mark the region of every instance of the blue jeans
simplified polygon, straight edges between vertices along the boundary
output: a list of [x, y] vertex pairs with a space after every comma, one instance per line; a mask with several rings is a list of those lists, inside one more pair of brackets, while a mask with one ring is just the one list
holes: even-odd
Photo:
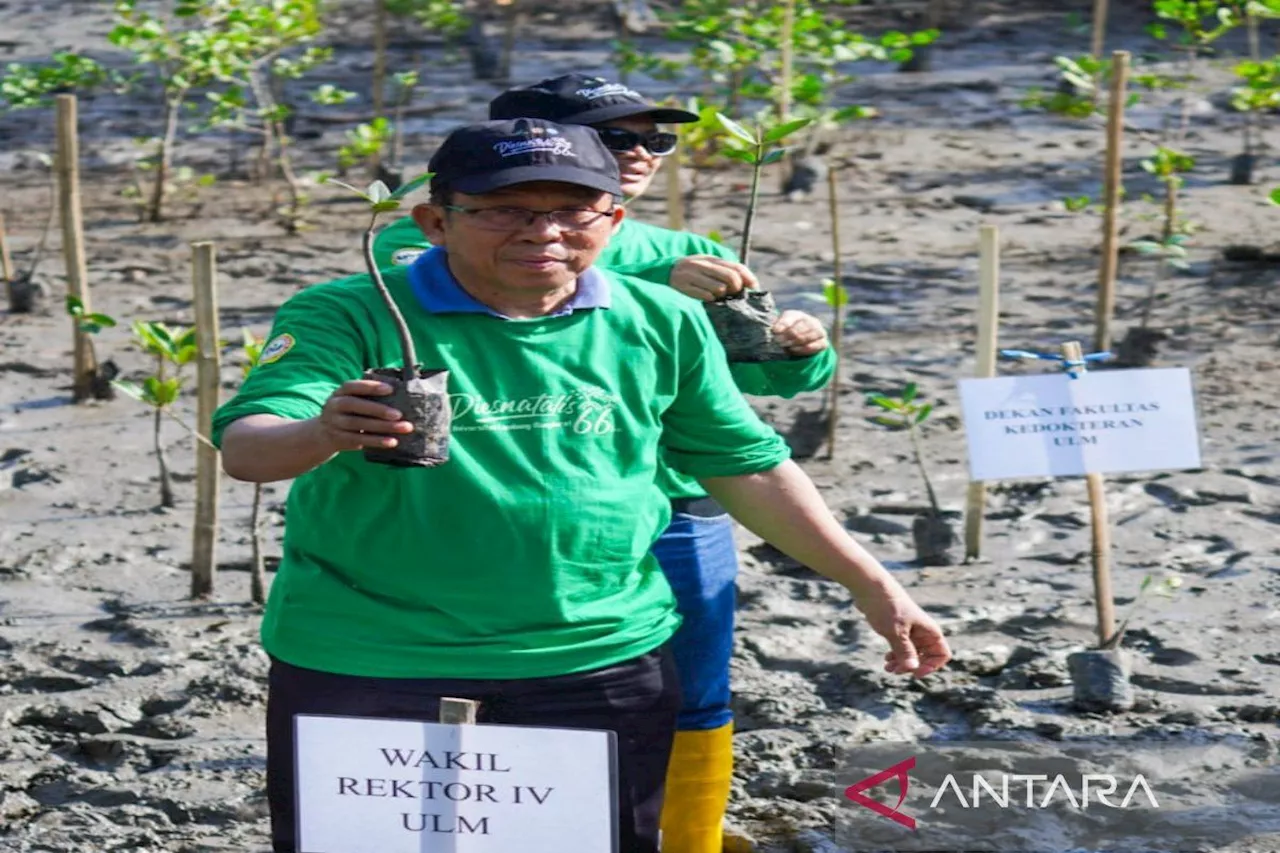
[[717, 729], [731, 722], [729, 667], [732, 654], [736, 595], [735, 581], [738, 568], [732, 521], [728, 514], [711, 517], [674, 513], [670, 524], [652, 548], [674, 593], [683, 622], [670, 643], [680, 682], [682, 702], [677, 724], [679, 731]]

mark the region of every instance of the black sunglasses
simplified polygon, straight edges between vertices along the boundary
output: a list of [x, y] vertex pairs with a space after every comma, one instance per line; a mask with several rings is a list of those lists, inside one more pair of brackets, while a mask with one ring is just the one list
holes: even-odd
[[641, 133], [614, 127], [595, 128], [597, 133], [607, 149], [616, 152], [630, 151], [640, 144], [653, 156], [665, 156], [674, 152], [679, 139], [675, 133], [656, 131]]

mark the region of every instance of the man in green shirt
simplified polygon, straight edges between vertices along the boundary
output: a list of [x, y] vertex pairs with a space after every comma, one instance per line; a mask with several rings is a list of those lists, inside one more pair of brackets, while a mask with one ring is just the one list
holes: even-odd
[[940, 629], [833, 517], [781, 441], [730, 386], [727, 363], [697, 305], [671, 292], [591, 267], [621, 217], [617, 164], [593, 132], [524, 118], [467, 127], [451, 133], [432, 159], [431, 202], [413, 213], [437, 249], [385, 277], [426, 367], [448, 369], [454, 428], [448, 463], [431, 469], [373, 465], [353, 450], [393, 446], [414, 427], [380, 401], [387, 386], [360, 378], [368, 368], [397, 365], [400, 349], [395, 327], [367, 275], [307, 288], [282, 306], [260, 363], [215, 418], [214, 435], [229, 475], [255, 483], [292, 479], [282, 560], [262, 625], [263, 644], [272, 659], [268, 701], [268, 791], [275, 853], [295, 853], [293, 717], [301, 713], [434, 720], [444, 694], [478, 700], [481, 722], [613, 730], [617, 735], [619, 833], [622, 853], [656, 853], [662, 792], [680, 691], [666, 646], [678, 622], [669, 586], [650, 550], [668, 520], [671, 505], [656, 483], [660, 449], [674, 468], [697, 479], [743, 523], [784, 552], [847, 586], [872, 628], [890, 641], [886, 671], [924, 675], [944, 665], [951, 655]]
[[[682, 622], [671, 644], [682, 686], [682, 707], [669, 772], [663, 822], [663, 844], [665, 853], [720, 853], [733, 767], [730, 674], [736, 604], [737, 555], [731, 518], [694, 479], [662, 465], [658, 481], [672, 502], [672, 521], [655, 544], [654, 553], [673, 588]], [[528, 117], [592, 126], [619, 163], [623, 194], [630, 201], [646, 193], [665, 156], [675, 151], [676, 135], [658, 129], [660, 124], [696, 122], [697, 114], [652, 103], [630, 88], [598, 77], [568, 74], [502, 93], [490, 105], [490, 119]], [[698, 235], [655, 226], [627, 217], [620, 222], [595, 265], [673, 289], [705, 302], [760, 285], [730, 248]], [[795, 358], [784, 362], [730, 365], [731, 378], [743, 393], [787, 397], [824, 387], [835, 371], [836, 353], [829, 347], [822, 322], [802, 311], [785, 311], [773, 331]], [[381, 230], [373, 244], [379, 267], [412, 263], [430, 245], [415, 221], [407, 217]]]

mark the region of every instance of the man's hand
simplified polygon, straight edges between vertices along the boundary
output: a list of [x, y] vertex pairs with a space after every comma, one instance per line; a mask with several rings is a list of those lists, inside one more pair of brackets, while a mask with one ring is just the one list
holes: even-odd
[[393, 408], [369, 399], [389, 395], [392, 389], [384, 383], [368, 380], [353, 380], [345, 383], [332, 393], [315, 422], [323, 440], [331, 446], [334, 452], [358, 450], [368, 447], [392, 448], [398, 444], [397, 436], [413, 432], [413, 424], [402, 419], [402, 414]]
[[749, 268], [742, 264], [710, 255], [693, 255], [682, 259], [673, 266], [669, 278], [669, 285], [684, 294], [699, 300], [708, 302], [741, 292], [745, 288], [759, 289], [759, 282]]
[[895, 674], [912, 674], [917, 677], [922, 677], [942, 668], [951, 659], [951, 651], [939, 626], [895, 583], [892, 587], [879, 589], [855, 598], [855, 603], [873, 629], [890, 643], [891, 649], [885, 656], [885, 671]]
[[772, 333], [776, 342], [791, 355], [799, 357], [811, 356], [825, 349], [828, 345], [828, 338], [824, 327], [818, 319], [806, 313], [796, 310], [787, 310], [782, 313], [772, 327]]

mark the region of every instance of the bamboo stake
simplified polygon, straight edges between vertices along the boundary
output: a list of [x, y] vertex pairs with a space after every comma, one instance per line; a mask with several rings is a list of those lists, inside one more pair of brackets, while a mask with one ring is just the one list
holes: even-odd
[[13, 297], [12, 284], [14, 276], [11, 257], [7, 239], [4, 215], [0, 212], [0, 277], [4, 281], [7, 303], [12, 311]]
[[668, 221], [668, 227], [675, 231], [683, 231], [685, 227], [685, 216], [681, 184], [681, 158], [683, 146], [683, 136], [677, 124], [677, 147], [665, 160], [663, 164], [667, 171], [666, 178], [666, 198]]
[[[210, 242], [192, 243], [194, 305], [197, 333], [197, 407], [196, 430], [198, 435], [209, 436], [212, 431], [212, 419], [218, 404], [220, 381], [220, 357], [215, 245]], [[196, 452], [196, 515], [193, 533], [192, 579], [191, 594], [193, 598], [207, 597], [213, 592], [216, 569], [216, 554], [220, 473], [217, 449], [197, 441]]]
[[830, 411], [827, 426], [826, 444], [827, 448], [826, 459], [834, 458], [838, 422], [839, 389], [841, 377], [841, 353], [844, 316], [842, 303], [845, 292], [842, 280], [842, 252], [838, 198], [837, 170], [833, 165], [828, 171], [829, 210], [833, 255], [833, 275], [835, 299], [830, 337], [836, 360], [833, 374], [829, 383], [830, 395]]
[[1092, 19], [1092, 32], [1091, 53], [1094, 58], [1100, 60], [1104, 49], [1109, 5], [1108, 0], [1094, 0]]
[[[977, 332], [975, 377], [989, 378], [995, 375], [998, 336], [999, 276], [999, 232], [995, 225], [983, 225], [980, 230], [979, 278], [980, 288], [980, 299]], [[965, 518], [965, 560], [974, 560], [980, 558], [983, 520], [986, 496], [986, 483], [981, 481], [972, 481], [968, 488]]]
[[1122, 177], [1124, 106], [1130, 55], [1127, 51], [1115, 51], [1112, 55], [1112, 80], [1108, 116], [1104, 187], [1104, 215], [1094, 347], [1095, 352], [1109, 350], [1112, 338], [1111, 323], [1114, 311], [1119, 242], [1118, 223]]
[[[372, 72], [372, 104], [375, 117], [384, 117], [385, 101], [385, 86], [387, 67], [387, 10], [385, 0], [374, 0], [374, 60]], [[381, 150], [373, 152], [369, 160], [370, 173], [375, 175], [381, 163]]]
[[[1111, 546], [1108, 512], [1103, 475], [1099, 473], [1087, 473], [1086, 480], [1091, 513], [1092, 535], [1092, 566], [1099, 645], [1103, 647], [1114, 634], [1116, 626], [1110, 562]], [[1062, 344], [1062, 353], [1068, 362], [1075, 362], [1074, 368], [1082, 378], [1086, 371], [1081, 345], [1075, 341]]]
[[505, 82], [511, 81], [512, 58], [515, 46], [520, 14], [515, 4], [515, 0], [496, 0], [497, 5], [503, 7], [504, 17], [504, 24], [503, 45], [500, 63], [499, 79]]
[[[92, 312], [89, 289], [79, 185], [77, 100], [75, 95], [63, 94], [56, 97], [56, 155], [55, 166], [68, 290], [69, 294], [79, 300], [86, 314]], [[73, 348], [73, 400], [78, 403], [92, 397], [92, 382], [98, 372], [88, 334], [81, 330], [77, 321], [72, 318]]]
[[479, 705], [478, 701], [452, 698], [441, 698], [440, 705], [439, 722], [445, 724], [473, 725], [477, 723]]

